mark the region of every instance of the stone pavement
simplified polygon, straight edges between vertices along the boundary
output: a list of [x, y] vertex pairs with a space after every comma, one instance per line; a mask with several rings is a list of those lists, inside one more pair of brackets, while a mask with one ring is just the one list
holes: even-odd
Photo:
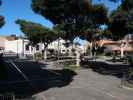
[[73, 81], [68, 85], [64, 87], [58, 88], [52, 88], [46, 91], [40, 93], [36, 95], [35, 96], [36, 99], [34, 100], [133, 100], [133, 90], [128, 90], [121, 88], [120, 89], [120, 84], [121, 80], [113, 76], [103, 75], [97, 74], [99, 73], [94, 72], [90, 69], [84, 69], [79, 71], [77, 76], [75, 76]]

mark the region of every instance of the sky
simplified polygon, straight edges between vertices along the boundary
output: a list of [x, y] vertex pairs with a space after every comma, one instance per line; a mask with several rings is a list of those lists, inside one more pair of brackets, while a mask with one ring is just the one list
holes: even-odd
[[51, 22], [47, 20], [43, 17], [39, 15], [34, 13], [31, 8], [31, 0], [2, 0], [2, 5], [0, 7], [0, 15], [4, 16], [5, 18], [5, 22], [6, 22], [4, 26], [0, 29], [0, 35], [6, 35], [15, 34], [19, 36], [20, 35], [22, 35], [22, 33], [19, 28], [19, 26], [14, 22], [18, 19], [24, 19], [26, 20], [35, 22], [40, 23], [46, 26], [51, 28], [52, 27], [52, 23]]
[[[53, 24], [49, 21], [43, 17], [39, 15], [34, 13], [31, 8], [31, 0], [2, 0], [2, 5], [0, 7], [0, 15], [3, 15], [5, 18], [5, 22], [6, 22], [4, 26], [0, 29], [0, 35], [7, 35], [16, 34], [18, 36], [23, 35], [23, 34], [20, 29], [20, 27], [14, 22], [18, 19], [24, 19], [30, 21], [31, 21], [42, 24], [47, 27], [52, 28]], [[117, 6], [121, 3], [114, 3], [110, 2], [107, 0], [93, 0], [93, 3], [104, 3], [109, 10], [110, 11], [111, 11], [117, 8]]]
[[112, 2], [108, 0], [91, 0], [94, 2], [92, 3], [98, 4], [96, 3], [100, 3], [104, 4], [109, 11], [110, 12], [116, 9], [117, 9], [117, 7], [122, 3], [120, 2], [122, 0], [119, 0], [119, 2], [115, 3], [116, 2]]

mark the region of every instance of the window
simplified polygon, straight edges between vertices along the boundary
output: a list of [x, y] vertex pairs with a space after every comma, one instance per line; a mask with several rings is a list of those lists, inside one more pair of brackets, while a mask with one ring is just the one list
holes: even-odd
[[25, 45], [25, 50], [28, 51], [29, 51], [29, 45]]

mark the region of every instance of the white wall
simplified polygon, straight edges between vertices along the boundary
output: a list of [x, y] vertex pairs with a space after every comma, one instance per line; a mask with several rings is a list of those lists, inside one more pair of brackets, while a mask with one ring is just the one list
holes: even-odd
[[6, 39], [4, 37], [0, 37], [0, 47], [5, 47], [5, 43]]
[[[24, 54], [23, 53], [28, 55], [29, 54], [33, 54], [33, 47], [29, 45], [29, 50], [26, 50], [26, 45], [30, 44], [29, 43], [29, 41], [28, 40], [18, 39], [19, 40], [10, 41], [6, 40], [4, 46], [5, 44], [5, 52], [12, 52], [18, 54], [16, 53], [20, 54]], [[71, 46], [67, 48], [64, 46], [65, 41], [61, 39], [60, 38], [59, 45], [59, 49], [61, 53], [65, 53], [69, 50], [70, 52], [72, 48]], [[58, 40], [55, 41], [48, 45], [48, 49], [53, 49], [58, 51]], [[39, 50], [37, 51], [36, 49], [35, 52], [41, 52], [44, 46], [44, 45], [40, 43], [38, 44], [39, 46]], [[74, 47], [75, 49], [75, 46]]]
[[[29, 43], [29, 41], [25, 39], [26, 40], [20, 39], [16, 40], [10, 41], [6, 41], [4, 45], [5, 45], [5, 52], [12, 52], [18, 54], [16, 53], [21, 54], [32, 54], [33, 52], [33, 47], [29, 45], [29, 50], [26, 50], [26, 45], [30, 44]], [[35, 52], [40, 52], [42, 49], [41, 48], [41, 44], [37, 44], [40, 45], [39, 47], [40, 47], [38, 51], [35, 49]]]
[[[67, 51], [67, 49], [64, 45], [65, 41], [61, 39], [58, 41], [59, 40], [57, 40], [53, 42], [48, 45], [48, 49], [53, 49], [58, 51], [58, 45], [59, 47], [59, 51], [60, 49], [61, 53], [64, 53], [62, 52], [63, 50]], [[59, 42], [59, 45], [58, 43]]]
[[23, 41], [19, 39], [19, 40], [10, 41], [6, 41], [5, 44], [5, 52], [8, 52], [19, 53], [19, 54], [23, 52], [22, 49], [22, 43]]

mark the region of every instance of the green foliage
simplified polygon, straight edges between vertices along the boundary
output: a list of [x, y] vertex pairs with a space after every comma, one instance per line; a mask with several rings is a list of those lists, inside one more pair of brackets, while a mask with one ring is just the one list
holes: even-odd
[[50, 43], [56, 39], [57, 39], [57, 35], [51, 30], [49, 28], [45, 27], [40, 24], [35, 23], [28, 21], [18, 19], [16, 22], [18, 24], [19, 24], [22, 31], [31, 42], [34, 46], [35, 45], [38, 43], [42, 43], [40, 42], [44, 43], [45, 47], [46, 46]]
[[65, 64], [64, 67], [64, 69], [68, 69], [74, 71], [81, 69], [80, 68], [80, 66], [73, 65], [67, 64]]
[[129, 10], [133, 9], [133, 0], [122, 0], [121, 10], [122, 9], [127, 11], [131, 11]]
[[117, 39], [121, 39], [122, 38], [127, 34], [129, 30], [128, 31], [129, 28], [127, 26], [128, 22], [127, 24], [128, 18], [128, 16], [127, 12], [122, 11], [118, 11], [120, 12], [116, 12], [112, 17], [112, 20], [110, 26], [111, 27], [109, 27], [113, 34], [113, 38], [117, 40]]
[[36, 60], [41, 60], [43, 57], [42, 53], [38, 52], [34, 54]]
[[73, 42], [73, 41], [76, 36], [72, 31], [71, 33], [72, 29], [69, 28], [71, 27], [67, 27], [66, 24], [58, 24], [53, 27], [53, 31], [57, 34], [58, 34], [58, 37], [60, 37], [65, 40], [69, 40], [69, 41]]
[[65, 33], [65, 38], [70, 39], [71, 42], [75, 37], [79, 36], [85, 39], [88, 38], [90, 34], [83, 34], [81, 33], [85, 33], [88, 28], [92, 28], [95, 29], [100, 26], [100, 25], [108, 22], [107, 14], [107, 10], [104, 5], [92, 5], [90, 1], [88, 0], [32, 0], [32, 8], [34, 12], [41, 15], [51, 21], [55, 25], [63, 25], [63, 30]]
[[119, 39], [124, 38], [122, 37], [129, 33], [132, 33], [133, 31], [133, 0], [122, 0], [122, 4], [118, 7], [118, 9], [111, 14], [110, 19], [110, 23], [109, 28], [112, 32], [113, 34], [113, 38], [115, 39]]
[[0, 16], [0, 28], [5, 24], [4, 17], [2, 16]]
[[60, 17], [61, 19], [60, 12], [62, 12], [64, 11], [64, 5], [61, 6], [62, 3], [63, 5], [64, 1], [65, 0], [57, 0], [59, 1], [55, 0], [32, 0], [32, 7], [33, 11], [34, 11], [39, 14], [46, 17], [48, 19], [54, 23], [61, 22]]
[[[0, 16], [0, 29], [5, 23], [5, 21], [3, 16]], [[0, 6], [2, 4], [1, 0], [0, 1]]]
[[133, 65], [133, 55], [129, 55], [125, 57], [127, 58], [125, 59], [127, 59], [129, 64], [132, 65]]
[[59, 37], [63, 39], [66, 39], [67, 40], [66, 36], [66, 32], [64, 28], [64, 24], [56, 24], [53, 28], [53, 30], [58, 36]]

